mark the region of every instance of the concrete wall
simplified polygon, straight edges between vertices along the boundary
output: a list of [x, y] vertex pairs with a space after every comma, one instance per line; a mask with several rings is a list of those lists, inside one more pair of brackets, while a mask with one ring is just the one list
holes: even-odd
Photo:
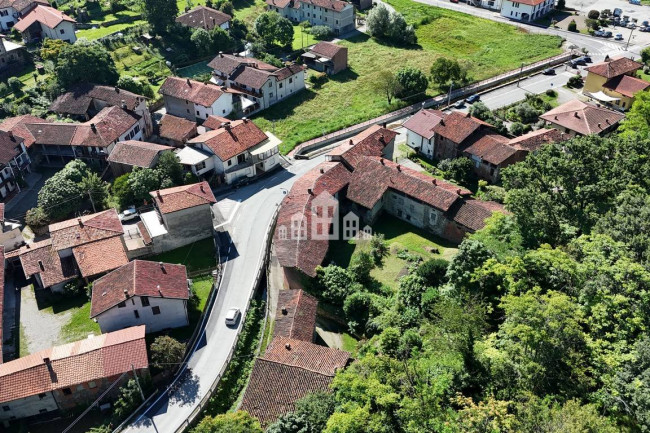
[[185, 118], [194, 121], [196, 117], [194, 111], [194, 104], [186, 100], [181, 99], [166, 95], [164, 95], [165, 108], [167, 113], [175, 116]]
[[53, 39], [58, 39], [73, 43], [76, 41], [76, 36], [74, 32], [75, 28], [74, 23], [64, 21], [54, 28], [50, 28], [45, 25], [41, 24], [42, 34], [42, 39], [48, 38]]
[[40, 395], [36, 395], [16, 400], [10, 402], [0, 403], [0, 421], [6, 421], [14, 419], [20, 419], [29, 417], [52, 411], [57, 410], [58, 406], [51, 392], [47, 392]]
[[421, 153], [429, 158], [433, 158], [433, 139], [427, 139], [420, 135], [412, 131], [407, 129], [406, 144], [410, 147], [417, 150]]
[[168, 233], [168, 234], [154, 238], [154, 253], [156, 254], [178, 248], [199, 240], [209, 238], [213, 236], [213, 219], [211, 206], [207, 204], [163, 215], [163, 221]]
[[0, 244], [4, 246], [5, 252], [13, 251], [14, 250], [24, 242], [21, 232], [19, 228], [15, 228], [5, 232], [0, 233]]
[[309, 21], [313, 26], [318, 25], [322, 25], [330, 27], [336, 34], [342, 34], [355, 29], [355, 13], [354, 8], [351, 4], [347, 6], [340, 12], [335, 11], [310, 4], [305, 3], [301, 3], [299, 21]]
[[[149, 306], [142, 306], [142, 298], [137, 295], [124, 302], [124, 307], [115, 306], [96, 317], [102, 333], [110, 332], [126, 328], [131, 326], [146, 325], [146, 333], [157, 332], [166, 329], [187, 326], [189, 323], [187, 312], [187, 301], [182, 299], [169, 299], [165, 298], [149, 297]], [[160, 314], [153, 314], [153, 307], [159, 307]], [[136, 318], [135, 312], [137, 310], [139, 317]]]

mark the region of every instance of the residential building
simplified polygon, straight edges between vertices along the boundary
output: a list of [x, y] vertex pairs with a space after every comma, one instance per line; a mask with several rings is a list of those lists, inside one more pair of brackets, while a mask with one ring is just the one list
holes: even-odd
[[201, 149], [190, 146], [186, 146], [185, 148], [175, 150], [180, 163], [184, 166], [185, 170], [192, 173], [200, 179], [204, 179], [214, 174], [214, 155], [210, 152], [205, 151]]
[[13, 421], [45, 414], [86, 407], [106, 391], [117, 380], [117, 385], [107, 394], [106, 399], [117, 398], [120, 387], [136, 374], [142, 379], [148, 376], [147, 346], [145, 340], [145, 326], [139, 326], [97, 336], [93, 336], [71, 343], [46, 349], [0, 365], [0, 419], [7, 427]]
[[553, 10], [555, 0], [503, 0], [501, 4], [501, 15], [509, 19], [525, 22], [531, 22], [543, 17]]
[[625, 117], [622, 113], [608, 109], [599, 105], [590, 104], [575, 99], [556, 107], [540, 116], [548, 124], [562, 132], [572, 136], [581, 135], [603, 135], [616, 129], [620, 121]]
[[[6, 39], [4, 36], [0, 35], [0, 71], [6, 71], [12, 68], [16, 70], [29, 60], [29, 55], [24, 46], [15, 43]], [[0, 19], [5, 17], [0, 16]]]
[[13, 27], [20, 32], [25, 42], [30, 42], [43, 40], [47, 38], [52, 39], [59, 39], [71, 43], [76, 42], [75, 27], [76, 21], [64, 13], [47, 5], [42, 4], [38, 4], [23, 15]]
[[329, 387], [337, 371], [346, 367], [350, 358], [350, 353], [314, 344], [308, 341], [276, 336], [267, 347], [264, 355], [256, 359], [252, 371], [240, 408], [260, 420], [264, 428], [285, 413], [293, 411], [295, 402], [308, 394], [316, 392], [330, 392]]
[[478, 7], [481, 7], [487, 9], [498, 11], [500, 11], [502, 6], [502, 0], [468, 0], [468, 4]]
[[336, 35], [342, 35], [355, 29], [356, 14], [354, 5], [345, 1], [337, 0], [266, 0], [268, 10], [277, 12], [282, 16], [291, 20], [296, 23], [307, 21], [313, 26], [321, 25], [330, 27]]
[[92, 164], [104, 167], [108, 156], [119, 141], [134, 140], [142, 140], [143, 134], [139, 116], [115, 106], [104, 108], [88, 122], [80, 123], [46, 122], [41, 119], [39, 123], [24, 123], [25, 127], [34, 140], [32, 147], [32, 158], [38, 161], [44, 158], [48, 164], [64, 164], [74, 159], [80, 158]]
[[634, 97], [637, 93], [645, 90], [650, 87], [650, 83], [636, 77], [637, 71], [643, 67], [643, 64], [625, 57], [621, 57], [613, 59], [607, 57], [604, 62], [599, 63], [586, 68], [587, 74], [583, 91], [584, 94], [606, 104], [610, 104], [617, 108], [624, 110], [629, 109], [634, 101]]
[[[264, 132], [251, 121], [246, 118], [232, 122], [224, 122], [218, 129], [210, 130], [188, 141], [188, 145], [213, 156], [212, 166], [215, 174], [219, 176], [222, 181], [229, 184], [243, 177], [252, 177], [269, 171], [277, 166], [280, 161], [278, 145], [282, 142], [270, 132]], [[205, 174], [209, 164], [201, 162], [190, 167], [194, 174]]]
[[118, 107], [128, 112], [133, 113], [140, 117], [140, 129], [144, 131], [144, 138], [149, 137], [153, 131], [153, 126], [150, 112], [147, 106], [147, 97], [114, 87], [91, 84], [81, 84], [74, 87], [69, 91], [59, 96], [50, 106], [50, 110], [58, 114], [69, 116], [79, 121], [88, 121], [104, 109], [108, 107]]
[[167, 329], [187, 326], [189, 322], [187, 307], [190, 292], [185, 265], [138, 260], [134, 260], [96, 280], [93, 284], [91, 303], [91, 316], [99, 325], [102, 333], [110, 332], [132, 326], [146, 325], [146, 333], [158, 332]]
[[467, 114], [456, 111], [446, 114], [441, 111], [422, 109], [403, 124], [407, 131], [407, 139], [406, 144], [428, 158], [437, 160], [454, 158], [460, 155], [465, 147], [492, 129], [491, 125]]
[[123, 237], [124, 231], [115, 208], [48, 225], [49, 238], [21, 247], [19, 254], [21, 264], [26, 278], [32, 277], [37, 288], [49, 288], [53, 291], [61, 291], [65, 283], [82, 276], [86, 281], [128, 263]]
[[175, 116], [182, 117], [191, 120], [204, 120], [210, 115], [220, 115], [227, 116], [235, 109], [239, 99], [233, 97], [233, 93], [223, 86], [217, 86], [213, 84], [206, 84], [193, 80], [176, 77], [168, 77], [163, 84], [159, 91], [164, 97], [166, 112]]
[[44, 0], [4, 0], [0, 2], [0, 29], [4, 32], [10, 31], [11, 29], [21, 16], [25, 15], [33, 8], [37, 5], [49, 6], [48, 2]]
[[[5, 220], [5, 204], [0, 202], [0, 246], [2, 247], [3, 255], [3, 264], [4, 262], [4, 252], [8, 253], [17, 249], [24, 244], [24, 239], [21, 230], [21, 225], [18, 223], [13, 223]], [[0, 319], [0, 329], [2, 322]]]
[[347, 69], [348, 49], [345, 47], [329, 42], [321, 41], [309, 49], [302, 56], [305, 65], [312, 69], [332, 75], [341, 71]]
[[31, 161], [28, 155], [23, 139], [8, 132], [0, 131], [0, 200], [4, 202], [9, 200], [13, 195], [21, 190], [18, 184], [18, 179], [21, 178], [30, 171], [30, 165]]
[[278, 297], [274, 327], [273, 328], [273, 336], [310, 342], [313, 342], [318, 303], [317, 299], [302, 290], [296, 290], [290, 289], [280, 291]]
[[230, 26], [231, 16], [213, 8], [205, 6], [198, 6], [193, 9], [185, 13], [180, 15], [176, 18], [176, 22], [188, 27], [196, 29], [201, 28], [209, 31], [217, 27], [227, 31]]
[[159, 158], [162, 153], [172, 151], [173, 147], [143, 141], [127, 140], [128, 141], [118, 142], [109, 156], [108, 161], [112, 172], [115, 177], [131, 172], [133, 167], [148, 168], [155, 168]]
[[212, 237], [214, 230], [212, 205], [217, 202], [207, 182], [202, 182], [194, 184], [179, 186], [150, 192], [155, 210], [141, 214], [141, 217], [147, 236], [151, 238], [153, 245], [153, 253], [158, 253], [181, 247], [203, 239]]
[[27, 114], [28, 115], [23, 115], [4, 119], [0, 124], [0, 131], [10, 132], [16, 137], [21, 138], [27, 150], [29, 158], [34, 164], [36, 149], [37, 146], [33, 146], [35, 142], [35, 138], [27, 128], [25, 124], [32, 123], [39, 123], [44, 122], [44, 119]]
[[[213, 69], [213, 81], [230, 89], [239, 92], [240, 98], [240, 104], [236, 110], [248, 114], [262, 110], [304, 89], [305, 85], [304, 67], [296, 64], [291, 64], [278, 68], [253, 58], [242, 57], [220, 53], [207, 65]], [[216, 112], [211, 114], [223, 116], [223, 114]]]
[[160, 121], [158, 127], [158, 134], [159, 141], [165, 144], [176, 147], [183, 147], [188, 140], [197, 136], [197, 126], [196, 122], [181, 117], [173, 116], [169, 114], [165, 114]]

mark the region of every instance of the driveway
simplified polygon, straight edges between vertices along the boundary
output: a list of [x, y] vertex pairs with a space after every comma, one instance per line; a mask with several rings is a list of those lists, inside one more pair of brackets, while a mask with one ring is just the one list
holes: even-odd
[[24, 332], [23, 334], [26, 340], [20, 342], [21, 347], [27, 347], [27, 352], [32, 353], [57, 345], [60, 341], [60, 332], [62, 328], [69, 320], [71, 315], [71, 311], [64, 311], [56, 314], [50, 309], [39, 309], [34, 290], [31, 286], [26, 286], [21, 289], [20, 294], [21, 298], [20, 303], [20, 324]]
[[34, 172], [29, 174], [26, 178], [28, 186], [22, 189], [20, 193], [6, 205], [5, 212], [5, 218], [24, 221], [25, 214], [30, 209], [37, 206], [38, 193], [46, 181], [48, 179], [58, 171], [55, 169], [43, 169], [39, 172]]

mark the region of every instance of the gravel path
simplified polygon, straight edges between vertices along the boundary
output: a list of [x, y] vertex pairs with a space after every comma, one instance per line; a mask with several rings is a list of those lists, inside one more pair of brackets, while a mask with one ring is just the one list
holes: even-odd
[[72, 313], [67, 311], [55, 314], [49, 309], [45, 310], [39, 310], [34, 292], [30, 285], [21, 289], [21, 301], [20, 322], [27, 340], [27, 350], [30, 354], [53, 346], [59, 343], [61, 329], [68, 321]]

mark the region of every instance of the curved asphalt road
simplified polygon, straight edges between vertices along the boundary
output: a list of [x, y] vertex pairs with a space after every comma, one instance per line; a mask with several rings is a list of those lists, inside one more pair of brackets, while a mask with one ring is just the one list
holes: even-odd
[[236, 329], [227, 327], [224, 321], [225, 312], [232, 307], [236, 307], [244, 311], [253, 286], [257, 271], [261, 264], [265, 235], [276, 208], [284, 196], [284, 190], [289, 190], [297, 178], [322, 161], [323, 157], [310, 160], [297, 161], [287, 170], [282, 170], [270, 177], [262, 179], [229, 195], [231, 200], [242, 200], [226, 229], [232, 240], [230, 247], [222, 247], [222, 261], [225, 261], [221, 283], [218, 294], [204, 330], [190, 358], [186, 369], [180, 374], [172, 392], [163, 394], [142, 414], [138, 415], [133, 423], [122, 431], [130, 433], [173, 433], [180, 427], [198, 404], [215, 380], [219, 372], [226, 362], [228, 354], [236, 339]]

